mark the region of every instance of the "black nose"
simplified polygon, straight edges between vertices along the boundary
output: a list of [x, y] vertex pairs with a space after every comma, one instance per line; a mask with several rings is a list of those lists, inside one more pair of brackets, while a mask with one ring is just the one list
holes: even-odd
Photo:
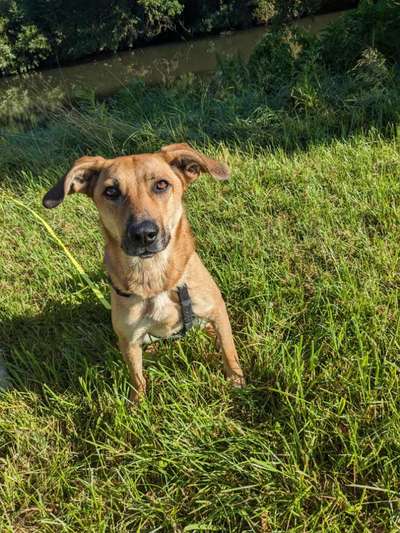
[[139, 223], [131, 224], [128, 229], [129, 236], [131, 241], [136, 245], [141, 246], [145, 246], [153, 243], [156, 239], [159, 232], [159, 228], [152, 220], [146, 220]]

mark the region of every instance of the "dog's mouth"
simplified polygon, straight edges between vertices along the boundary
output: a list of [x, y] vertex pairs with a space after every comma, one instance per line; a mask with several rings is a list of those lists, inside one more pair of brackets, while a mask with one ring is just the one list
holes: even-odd
[[163, 233], [155, 242], [149, 245], [145, 246], [138, 246], [137, 243], [133, 243], [126, 234], [121, 242], [121, 247], [125, 254], [132, 257], [138, 257], [141, 259], [148, 259], [153, 257], [159, 253], [166, 249], [170, 241], [170, 234]]
[[160, 252], [151, 252], [145, 251], [145, 252], [137, 254], [137, 256], [143, 259], [150, 258]]

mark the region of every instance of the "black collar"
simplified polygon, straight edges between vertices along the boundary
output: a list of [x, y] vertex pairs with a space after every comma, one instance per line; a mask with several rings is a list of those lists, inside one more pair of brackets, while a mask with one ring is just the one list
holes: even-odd
[[119, 296], [128, 298], [135, 295], [133, 294], [135, 293], [130, 293], [122, 291], [116, 286], [114, 284], [110, 276], [108, 276], [108, 280], [111, 286], [114, 290]]
[[[186, 284], [181, 284], [183, 285], [177, 286], [177, 290], [181, 308], [182, 315], [183, 329], [176, 335], [181, 336], [186, 334], [193, 326], [193, 311], [191, 298]], [[122, 297], [128, 298], [135, 295], [135, 293], [130, 293], [122, 291], [117, 287], [113, 284], [111, 277], [109, 277], [109, 282], [111, 286], [118, 295]]]

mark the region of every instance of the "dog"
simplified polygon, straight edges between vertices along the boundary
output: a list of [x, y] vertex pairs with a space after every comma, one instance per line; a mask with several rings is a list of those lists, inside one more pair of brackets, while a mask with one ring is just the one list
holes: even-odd
[[112, 324], [119, 341], [120, 348], [127, 365], [133, 387], [130, 400], [135, 403], [145, 394], [146, 386], [142, 365], [142, 346], [156, 338], [168, 338], [186, 333], [195, 320], [211, 324], [221, 349], [226, 377], [237, 387], [242, 387], [245, 383], [234, 342], [225, 303], [215, 282], [195, 251], [195, 244], [183, 205], [183, 196], [189, 185], [205, 172], [219, 180], [229, 179], [229, 169], [225, 164], [209, 158], [185, 143], [163, 146], [159, 152], [124, 156], [108, 159], [98, 156], [85, 156], [78, 159], [64, 177], [44, 195], [43, 204], [46, 208], [54, 208], [62, 202], [66, 195], [81, 192], [92, 198], [98, 210], [105, 243], [104, 261], [111, 285]]

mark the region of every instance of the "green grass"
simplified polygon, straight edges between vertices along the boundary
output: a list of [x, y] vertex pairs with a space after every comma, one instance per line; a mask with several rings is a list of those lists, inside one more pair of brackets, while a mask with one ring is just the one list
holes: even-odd
[[[286, 108], [248, 86], [237, 96], [233, 85], [212, 92], [213, 86], [187, 80], [168, 88], [133, 87], [107, 104], [88, 103], [83, 111], [71, 110], [39, 129], [19, 134], [3, 134], [1, 141], [0, 240], [0, 348], [13, 383], [0, 397], [0, 531], [104, 531], [328, 531], [398, 531], [400, 524], [400, 385], [399, 362], [400, 340], [399, 307], [400, 138], [395, 124], [388, 125], [379, 112], [379, 98], [368, 108], [346, 103], [334, 118], [335, 104], [327, 98], [322, 111], [319, 97], [313, 109]], [[212, 342], [199, 330], [183, 341], [161, 344], [157, 353], [146, 356], [148, 396], [136, 409], [128, 410], [129, 383], [111, 326], [110, 316], [58, 246], [32, 213], [13, 202], [13, 197], [35, 210], [48, 222], [105, 296], [109, 293], [102, 267], [102, 243], [95, 209], [87, 198], [76, 194], [52, 212], [41, 208], [42, 193], [67, 169], [73, 158], [85, 152], [109, 155], [158, 149], [165, 142], [188, 140], [207, 153], [227, 160], [232, 169], [232, 181], [221, 184], [204, 175], [189, 190], [187, 206], [201, 256], [225, 295], [248, 385], [243, 391], [232, 390], [223, 378], [221, 360]]]

